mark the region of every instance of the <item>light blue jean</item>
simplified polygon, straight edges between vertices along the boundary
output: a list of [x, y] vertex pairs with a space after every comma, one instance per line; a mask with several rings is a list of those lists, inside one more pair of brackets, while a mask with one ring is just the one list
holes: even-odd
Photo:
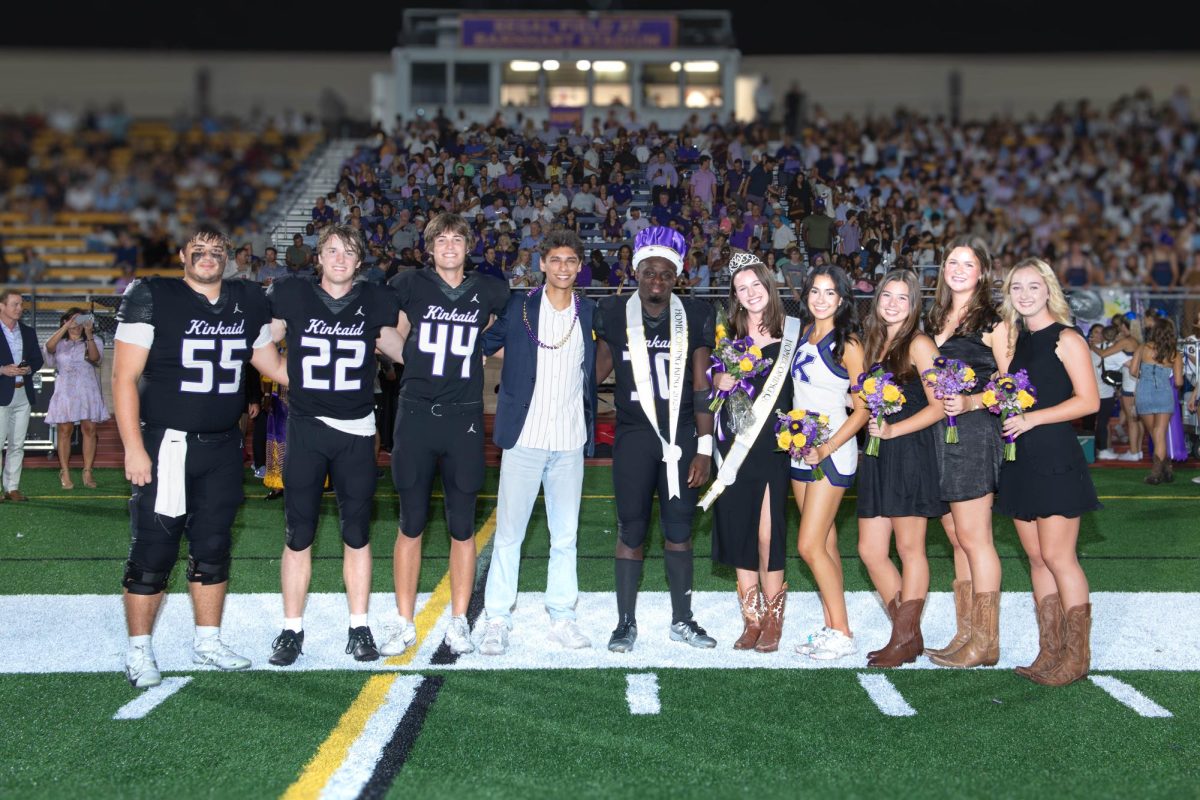
[[550, 549], [545, 604], [551, 619], [574, 619], [578, 593], [577, 566], [577, 536], [584, 466], [583, 447], [569, 451], [553, 451], [516, 446], [503, 452], [500, 473], [496, 531], [485, 592], [485, 612], [488, 620], [502, 620], [511, 628], [511, 611], [516, 602], [521, 550], [537, 495], [543, 486], [550, 538]]

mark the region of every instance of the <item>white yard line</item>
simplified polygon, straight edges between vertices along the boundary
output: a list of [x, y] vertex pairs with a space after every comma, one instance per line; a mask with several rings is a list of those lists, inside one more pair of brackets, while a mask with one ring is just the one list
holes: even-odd
[[143, 718], [192, 680], [190, 676], [163, 678], [159, 685], [146, 690], [133, 700], [121, 707], [113, 716], [113, 720], [134, 720]]
[[872, 701], [883, 714], [894, 717], [902, 717], [915, 716], [917, 712], [904, 698], [885, 675], [879, 674], [857, 673], [857, 679]]
[[367, 722], [362, 732], [350, 747], [342, 764], [330, 777], [320, 795], [323, 800], [352, 800], [358, 796], [370, 778], [382, 753], [413, 701], [417, 689], [423, 680], [421, 675], [404, 675], [396, 678], [384, 701]]
[[626, 698], [631, 715], [656, 715], [660, 713], [661, 707], [657, 675], [649, 673], [626, 674]]
[[1171, 712], [1148, 698], [1131, 686], [1112, 676], [1100, 675], [1093, 675], [1088, 678], [1117, 701], [1136, 712], [1139, 716], [1154, 718], [1168, 718], [1174, 716]]

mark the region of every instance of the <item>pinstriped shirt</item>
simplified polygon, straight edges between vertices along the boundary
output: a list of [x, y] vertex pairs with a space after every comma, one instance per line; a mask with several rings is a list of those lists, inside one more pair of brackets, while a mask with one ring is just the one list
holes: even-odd
[[572, 303], [561, 311], [555, 310], [543, 290], [541, 294], [537, 333], [538, 339], [545, 344], [555, 345], [570, 333], [570, 337], [562, 347], [554, 350], [538, 347], [536, 380], [529, 408], [522, 431], [516, 442], [516, 446], [554, 451], [574, 450], [584, 446], [587, 438], [583, 399], [583, 365], [584, 350], [583, 333]]

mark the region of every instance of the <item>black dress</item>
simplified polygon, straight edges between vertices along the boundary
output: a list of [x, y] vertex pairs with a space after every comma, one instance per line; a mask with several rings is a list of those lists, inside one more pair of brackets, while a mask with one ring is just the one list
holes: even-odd
[[[1003, 463], [995, 509], [999, 513], [1026, 521], [1057, 515], [1074, 518], [1101, 507], [1093, 485], [1085, 458], [1071, 423], [1066, 421], [1034, 427], [1016, 439], [1016, 460]], [[1037, 393], [1036, 409], [1050, 408], [1070, 399], [1074, 388], [1065, 367], [1055, 352], [1061, 331], [1068, 327], [1060, 323], [1054, 323], [1036, 332], [1022, 331], [1018, 339], [1010, 371], [1026, 370]]]
[[[945, 442], [946, 421], [934, 426], [935, 448], [941, 485], [941, 499], [949, 503], [975, 499], [997, 491], [1002, 451], [999, 418], [995, 415], [982, 409], [977, 411], [960, 414], [956, 418], [960, 442], [951, 445]], [[981, 332], [970, 334], [955, 334], [938, 347], [941, 357], [963, 361], [975, 371], [977, 383], [972, 392], [979, 393], [998, 368], [991, 348], [983, 342]]]
[[[892, 439], [880, 441], [878, 457], [864, 456], [859, 460], [857, 516], [861, 518], [886, 517], [940, 517], [948, 512], [949, 507], [941, 498], [935, 439], [945, 429], [932, 425], [919, 431]], [[884, 418], [888, 424], [893, 425], [916, 414], [929, 405], [920, 376], [914, 370], [914, 378], [899, 387], [907, 400], [901, 410]]]
[[[760, 566], [758, 546], [758, 527], [764, 493], [770, 491], [771, 532], [768, 571], [784, 570], [786, 558], [786, 508], [791, 499], [790, 462], [786, 452], [778, 451], [774, 431], [775, 411], [787, 411], [791, 409], [792, 394], [790, 386], [785, 386], [739, 469], [735, 482], [726, 488], [715, 503], [712, 557], [715, 562], [743, 569], [758, 570]], [[774, 359], [778, 358], [780, 343], [773, 343], [762, 348], [764, 357]], [[756, 391], [755, 398], [769, 377], [770, 371], [751, 379]], [[727, 441], [715, 443], [723, 457], [732, 446], [735, 437], [727, 433]], [[723, 429], [728, 430], [727, 406], [721, 409]]]

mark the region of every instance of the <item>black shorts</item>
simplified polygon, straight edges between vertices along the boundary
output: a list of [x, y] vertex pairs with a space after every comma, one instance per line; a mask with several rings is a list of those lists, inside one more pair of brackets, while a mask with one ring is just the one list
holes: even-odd
[[620, 536], [624, 544], [635, 548], [644, 542], [649, 526], [653, 500], [656, 492], [659, 498], [660, 518], [665, 538], [673, 542], [684, 542], [691, 536], [691, 525], [699, 495], [699, 488], [687, 487], [687, 474], [697, 449], [695, 428], [681, 425], [676, 443], [683, 452], [678, 465], [680, 494], [678, 498], [670, 499], [666, 475], [667, 465], [661, 460], [662, 446], [656, 434], [648, 428], [617, 428], [613, 450], [613, 480]]
[[185, 464], [186, 514], [176, 517], [159, 515], [154, 511], [159, 483], [157, 474], [160, 448], [165, 431], [161, 428], [142, 427], [143, 443], [151, 458], [151, 482], [143, 486], [134, 486], [130, 502], [131, 522], [131, 543], [129, 559], [144, 569], [169, 573], [178, 557], [179, 544], [183, 536], [188, 538], [190, 554], [203, 563], [222, 563], [228, 560], [231, 547], [231, 528], [243, 498], [243, 442], [241, 432], [236, 428], [221, 433], [188, 435]]
[[452, 538], [462, 541], [473, 537], [476, 498], [484, 483], [484, 432], [482, 404], [433, 404], [401, 399], [397, 415], [393, 447], [391, 455], [394, 484], [399, 497], [399, 529], [404, 535], [415, 538], [423, 533], [428, 523], [430, 499], [435, 472], [439, 472], [444, 490], [447, 522]]
[[301, 551], [311, 546], [315, 538], [325, 480], [328, 474], [337, 499], [342, 538], [346, 545], [358, 549], [368, 544], [372, 507], [377, 481], [373, 436], [360, 436], [339, 431], [314, 418], [291, 415], [287, 421], [286, 446], [283, 474], [287, 547], [295, 551]]

